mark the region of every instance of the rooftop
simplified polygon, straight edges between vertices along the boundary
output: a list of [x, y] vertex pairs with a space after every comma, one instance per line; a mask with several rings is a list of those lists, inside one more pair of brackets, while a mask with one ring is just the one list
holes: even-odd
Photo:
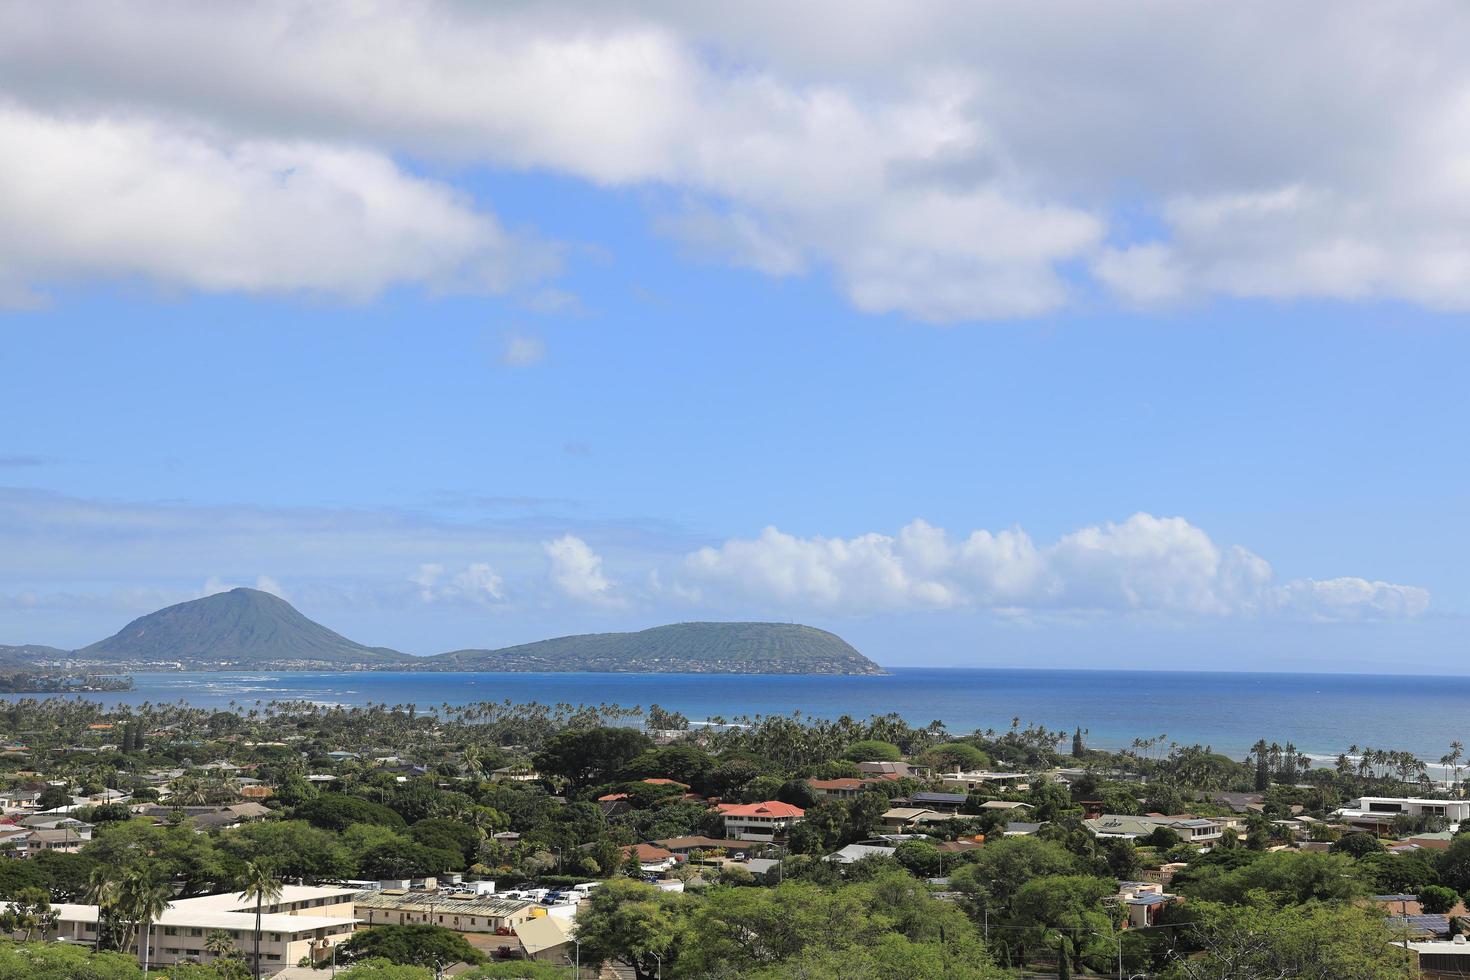
[[752, 816], [782, 818], [799, 817], [803, 816], [805, 811], [801, 808], [779, 801], [766, 801], [752, 804], [719, 804], [718, 808], [721, 813], [727, 816]]
[[513, 899], [492, 895], [482, 896], [469, 893], [406, 893], [390, 891], [364, 892], [356, 900], [356, 908], [434, 912], [452, 912], [458, 914], [476, 914], [503, 918], [538, 904], [529, 900]]

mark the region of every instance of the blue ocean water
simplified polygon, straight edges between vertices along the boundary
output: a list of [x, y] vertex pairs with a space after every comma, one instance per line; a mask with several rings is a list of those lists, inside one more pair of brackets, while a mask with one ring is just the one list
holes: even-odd
[[1470, 677], [1422, 677], [1310, 674], [897, 668], [888, 676], [709, 675], [705, 674], [365, 672], [347, 673], [160, 673], [135, 675], [135, 691], [90, 697], [110, 703], [185, 702], [205, 708], [294, 698], [324, 703], [461, 704], [482, 701], [648, 705], [656, 703], [695, 718], [800, 712], [811, 717], [865, 716], [893, 712], [918, 725], [941, 719], [955, 733], [1008, 726], [1013, 717], [1067, 731], [1081, 725], [1095, 747], [1124, 748], [1134, 739], [1167, 735], [1166, 741], [1204, 744], [1239, 758], [1258, 739], [1294, 744], [1302, 751], [1330, 759], [1353, 744], [1410, 751], [1431, 762], [1447, 752], [1450, 741], [1470, 736]]

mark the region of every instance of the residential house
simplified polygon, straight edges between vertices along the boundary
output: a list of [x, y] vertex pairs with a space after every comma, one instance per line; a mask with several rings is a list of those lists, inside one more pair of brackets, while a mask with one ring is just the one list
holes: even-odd
[[1224, 827], [1220, 822], [1209, 819], [1186, 816], [1163, 816], [1153, 815], [1141, 816], [1106, 814], [1099, 817], [1083, 821], [1083, 825], [1097, 838], [1110, 838], [1135, 839], [1148, 836], [1161, 826], [1174, 831], [1184, 842], [1202, 845], [1211, 845], [1222, 837]]
[[932, 770], [927, 767], [913, 765], [907, 762], [876, 762], [857, 762], [858, 769], [865, 774], [890, 779], [910, 778], [919, 779], [927, 779], [932, 774]]
[[992, 800], [981, 803], [980, 808], [984, 812], [997, 811], [1017, 811], [1014, 815], [1022, 815], [1019, 811], [1034, 809], [1031, 805], [1023, 802], [1004, 800]]
[[826, 856], [824, 860], [832, 863], [845, 865], [855, 863], [865, 858], [877, 856], [890, 857], [896, 853], [895, 847], [854, 844], [849, 844], [837, 851]]
[[1020, 791], [1029, 789], [1030, 774], [1013, 772], [973, 771], [957, 771], [952, 773], [941, 774], [939, 778], [946, 788], [967, 793], [983, 788], [1005, 787]]
[[1470, 800], [1429, 799], [1402, 797], [1372, 797], [1364, 796], [1335, 811], [1334, 816], [1355, 828], [1375, 832], [1386, 832], [1393, 829], [1397, 816], [1444, 818], [1453, 832], [1462, 822], [1470, 822]]
[[1264, 794], [1258, 793], [1218, 791], [1208, 796], [1208, 801], [1216, 805], [1228, 807], [1233, 813], [1242, 814], [1264, 811]]
[[1164, 892], [1162, 884], [1150, 882], [1121, 881], [1119, 885], [1119, 892], [1116, 898], [1117, 904], [1127, 911], [1127, 928], [1144, 928], [1155, 925], [1158, 916], [1162, 910], [1177, 900], [1177, 896]]
[[730, 839], [719, 839], [700, 836], [687, 836], [654, 841], [653, 843], [676, 855], [687, 857], [695, 852], [710, 852], [721, 850], [730, 853], [743, 851], [748, 848], [750, 842]]
[[623, 847], [619, 851], [625, 863], [631, 855], [636, 854], [641, 868], [646, 873], [660, 873], [666, 871], [677, 863], [677, 859], [673, 852], [655, 844], [642, 843]]
[[522, 765], [512, 765], [494, 769], [490, 775], [491, 780], [497, 782], [535, 782], [541, 778], [540, 774], [528, 766]]
[[881, 819], [881, 825], [886, 831], [903, 832], [924, 826], [969, 818], [960, 815], [933, 810], [926, 807], [894, 807], [885, 812]]
[[719, 804], [718, 809], [723, 816], [726, 836], [743, 841], [770, 841], [785, 837], [791, 828], [801, 821], [804, 815], [804, 809], [778, 801], [765, 801], [752, 804]]
[[939, 812], [958, 813], [969, 797], [964, 793], [952, 793], [928, 791], [920, 791], [913, 794], [909, 801], [911, 806], [922, 807]]
[[834, 779], [809, 779], [805, 782], [817, 799], [833, 799], [842, 800], [853, 799], [877, 783], [883, 782], [882, 778], [866, 778], [847, 777]]
[[1003, 837], [1030, 836], [1038, 832], [1044, 824], [1039, 822], [1009, 821], [1003, 829]]

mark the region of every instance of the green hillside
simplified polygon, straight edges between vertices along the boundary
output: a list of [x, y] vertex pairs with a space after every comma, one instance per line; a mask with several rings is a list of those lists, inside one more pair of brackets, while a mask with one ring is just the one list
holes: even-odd
[[781, 623], [706, 623], [673, 624], [631, 633], [606, 633], [561, 637], [494, 650], [459, 650], [426, 659], [425, 668], [442, 670], [769, 673], [879, 674], [885, 671], [835, 634], [807, 626]]
[[181, 662], [186, 666], [296, 669], [413, 665], [417, 658], [389, 649], [358, 644], [303, 616], [286, 601], [260, 590], [237, 588], [229, 591], [174, 605], [136, 619], [113, 636], [75, 652], [76, 659], [107, 664], [134, 664]]
[[0, 645], [0, 667], [30, 667], [38, 661], [48, 661], [69, 658], [69, 652], [58, 648], [35, 644], [26, 645]]

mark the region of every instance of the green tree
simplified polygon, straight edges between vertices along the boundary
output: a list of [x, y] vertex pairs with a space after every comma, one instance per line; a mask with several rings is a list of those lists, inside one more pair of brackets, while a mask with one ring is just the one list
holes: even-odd
[[1085, 750], [1080, 725], [1074, 731], [1071, 747], [1071, 753], [1074, 758], [1082, 758], [1085, 754]]
[[1330, 850], [1335, 853], [1344, 853], [1356, 858], [1361, 858], [1369, 854], [1385, 851], [1384, 845], [1375, 835], [1364, 832], [1348, 832], [1331, 845]]
[[364, 959], [382, 959], [395, 964], [421, 966], [447, 965], [459, 962], [482, 963], [485, 957], [468, 943], [463, 936], [449, 929], [429, 924], [379, 926], [358, 932], [340, 946], [338, 953], [340, 959], [349, 963]]
[[1033, 879], [1049, 876], [1075, 874], [1080, 868], [1079, 859], [1059, 844], [1035, 837], [1005, 837], [990, 842], [982, 849], [974, 853], [969, 863], [955, 870], [951, 876], [952, 886], [971, 897], [980, 905], [995, 911], [1009, 908], [1013, 897], [1020, 888]]
[[0, 912], [0, 930], [8, 934], [22, 933], [21, 940], [28, 942], [39, 936], [43, 936], [57, 926], [58, 914], [51, 906], [47, 892], [37, 888], [23, 890], [12, 898], [4, 910]]
[[1311, 905], [1276, 910], [1254, 906], [1226, 906], [1203, 902], [1191, 903], [1190, 947], [1178, 951], [1161, 975], [1167, 980], [1236, 980], [1247, 977], [1289, 977], [1301, 980], [1379, 980], [1406, 975], [1403, 951], [1395, 945], [1392, 931], [1376, 911], [1353, 906]]
[[394, 963], [387, 959], [380, 957], [362, 960], [344, 970], [340, 970], [337, 975], [338, 980], [433, 980], [435, 972], [428, 967], [407, 965]]
[[574, 786], [592, 785], [611, 781], [623, 767], [653, 747], [653, 742], [647, 735], [635, 729], [620, 727], [561, 730], [548, 740], [542, 751], [533, 757], [533, 764], [540, 773], [565, 779]]
[[928, 750], [923, 755], [923, 760], [927, 765], [942, 771], [964, 770], [969, 771], [985, 769], [991, 764], [990, 758], [978, 748], [968, 742], [952, 742], [942, 744]]
[[1119, 838], [1108, 841], [1104, 851], [1109, 871], [1115, 878], [1125, 881], [1138, 881], [1142, 873], [1142, 866], [1136, 848], [1131, 840]]
[[453, 820], [441, 818], [428, 818], [414, 823], [409, 829], [409, 835], [421, 845], [459, 855], [462, 868], [474, 863], [483, 836], [473, 826]]
[[1305, 904], [1310, 901], [1346, 903], [1366, 893], [1367, 889], [1352, 859], [1340, 854], [1281, 851], [1256, 856], [1248, 863], [1232, 868], [1222, 864], [1207, 864], [1193, 870], [1182, 881], [1176, 878], [1176, 887], [1189, 897], [1230, 905], [1258, 904], [1261, 898], [1279, 905]]
[[207, 954], [216, 960], [231, 956], [236, 951], [233, 937], [228, 931], [220, 930], [213, 930], [205, 938], [204, 949]]
[[899, 844], [895, 851], [894, 858], [909, 872], [920, 877], [934, 877], [942, 874], [944, 867], [944, 856], [932, 842], [918, 840], [908, 840]]
[[871, 762], [875, 761], [890, 762], [899, 762], [902, 758], [902, 753], [898, 746], [891, 743], [872, 739], [855, 742], [847, 746], [842, 753], [843, 758], [856, 762]]
[[248, 902], [253, 902], [255, 910], [251, 964], [254, 975], [258, 980], [263, 972], [260, 954], [263, 909], [266, 904], [278, 901], [283, 891], [283, 885], [274, 868], [266, 859], [246, 862], [239, 883], [242, 897]]
[[41, 792], [36, 801], [37, 810], [42, 811], [54, 809], [71, 805], [72, 800], [68, 786], [48, 785]]
[[406, 829], [406, 823], [402, 816], [386, 806], [356, 797], [338, 793], [323, 793], [297, 807], [294, 813], [295, 817], [306, 820], [314, 826], [330, 831], [343, 831], [352, 825], [361, 823], [375, 824], [397, 830]]
[[129, 871], [118, 885], [116, 903], [126, 924], [127, 938], [124, 947], [131, 950], [133, 936], [141, 933], [143, 967], [146, 974], [150, 960], [153, 923], [171, 906], [172, 888], [167, 882], [162, 880], [150, 869], [139, 868]]
[[1441, 883], [1453, 888], [1462, 894], [1470, 891], [1470, 833], [1461, 833], [1455, 837], [1448, 848], [1441, 852], [1435, 864]]
[[352, 858], [340, 837], [300, 820], [254, 822], [222, 835], [217, 848], [238, 866], [260, 855], [268, 855], [280, 875], [285, 878], [299, 878], [310, 882], [347, 877], [353, 870]]
[[1419, 893], [1420, 902], [1424, 912], [1432, 914], [1441, 914], [1448, 913], [1459, 900], [1458, 894], [1451, 888], [1440, 885], [1429, 885], [1422, 888]]
[[0, 943], [0, 980], [140, 980], [142, 974], [134, 956], [114, 952], [96, 953], [80, 946], [57, 943], [32, 943], [28, 944]]
[[581, 955], [584, 963], [620, 962], [632, 969], [639, 980], [651, 980], [656, 962], [654, 953], [668, 960], [676, 936], [680, 897], [665, 893], [652, 886], [624, 879], [613, 879], [594, 891], [578, 913], [575, 936], [581, 945]]

